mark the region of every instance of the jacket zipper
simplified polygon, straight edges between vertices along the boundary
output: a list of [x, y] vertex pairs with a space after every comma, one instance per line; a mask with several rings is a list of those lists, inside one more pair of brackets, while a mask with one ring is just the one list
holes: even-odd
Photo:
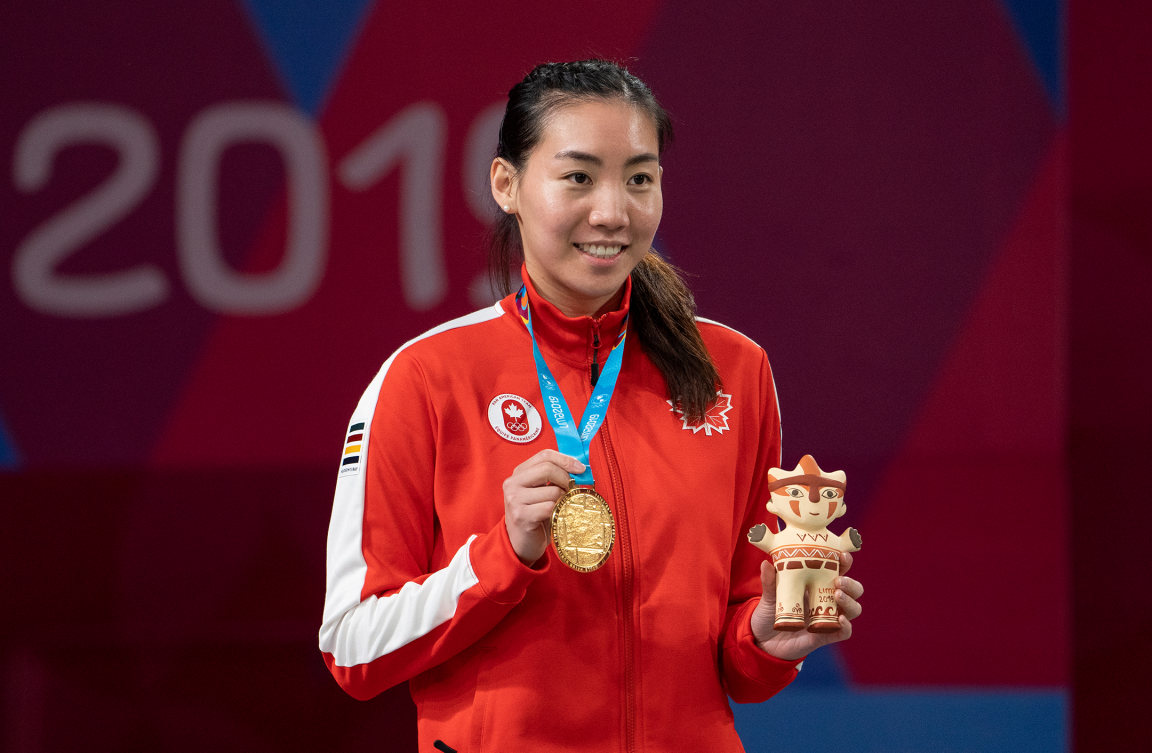
[[[634, 557], [632, 552], [624, 493], [619, 467], [613, 449], [606, 421], [598, 430], [608, 462], [608, 471], [617, 505], [617, 540], [620, 544], [623, 569], [622, 583], [624, 610], [622, 632], [625, 660], [625, 753], [632, 753], [636, 750], [635, 737], [635, 680], [634, 615], [633, 598], [635, 571]], [[593, 354], [590, 369], [590, 383], [594, 389], [599, 377], [598, 351], [601, 343], [599, 321], [594, 319], [592, 323], [592, 336]]]
[[625, 751], [629, 753], [635, 752], [635, 667], [633, 594], [635, 573], [634, 556], [631, 548], [628, 519], [623, 488], [618, 464], [614, 454], [606, 422], [599, 430], [608, 463], [608, 469], [617, 505], [617, 540], [620, 544], [623, 569], [622, 585], [624, 606], [623, 637], [625, 660]]
[[593, 354], [590, 372], [590, 383], [594, 388], [597, 383], [599, 375], [598, 354], [598, 349], [600, 345], [600, 340], [599, 325], [598, 321], [593, 320], [592, 326], [593, 348]]

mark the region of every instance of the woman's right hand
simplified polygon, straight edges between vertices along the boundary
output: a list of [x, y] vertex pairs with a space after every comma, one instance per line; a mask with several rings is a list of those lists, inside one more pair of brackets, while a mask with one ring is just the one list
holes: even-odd
[[574, 458], [552, 450], [543, 450], [519, 465], [503, 483], [506, 528], [514, 550], [521, 561], [530, 566], [545, 553], [550, 535], [550, 518], [555, 504], [568, 488], [571, 474], [584, 472], [585, 465]]

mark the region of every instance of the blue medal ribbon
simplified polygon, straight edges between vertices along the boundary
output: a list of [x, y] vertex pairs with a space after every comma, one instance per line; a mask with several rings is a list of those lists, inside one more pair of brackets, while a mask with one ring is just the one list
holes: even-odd
[[564, 397], [538, 346], [532, 327], [529, 303], [526, 288], [522, 286], [516, 297], [519, 313], [532, 339], [534, 359], [546, 416], [556, 435], [558, 448], [561, 453], [574, 457], [584, 464], [585, 472], [571, 477], [581, 486], [591, 487], [594, 483], [589, 460], [589, 447], [591, 440], [602, 425], [616, 385], [622, 362], [623, 348], [627, 327], [627, 315], [616, 342], [607, 358], [579, 425], [579, 432]]

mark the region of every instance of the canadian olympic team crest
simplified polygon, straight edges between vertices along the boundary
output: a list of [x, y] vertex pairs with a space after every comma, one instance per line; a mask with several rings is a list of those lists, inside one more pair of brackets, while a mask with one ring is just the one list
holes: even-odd
[[528, 443], [540, 434], [542, 427], [542, 419], [535, 407], [527, 400], [515, 394], [507, 393], [494, 397], [488, 406], [488, 421], [497, 434], [506, 440], [517, 443]]

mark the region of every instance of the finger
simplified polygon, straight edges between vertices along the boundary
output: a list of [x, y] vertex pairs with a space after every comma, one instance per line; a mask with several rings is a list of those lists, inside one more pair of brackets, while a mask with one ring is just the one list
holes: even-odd
[[552, 505], [539, 505], [532, 507], [509, 510], [506, 514], [507, 523], [515, 528], [525, 531], [530, 531], [542, 527], [546, 530], [550, 530], [551, 518], [550, 512]]
[[526, 468], [544, 462], [550, 462], [570, 472], [581, 473], [585, 470], [585, 465], [572, 456], [562, 454], [555, 450], [547, 449], [537, 453], [521, 464], [513, 471], [513, 475]]
[[540, 520], [551, 515], [552, 509], [564, 492], [553, 485], [538, 487], [522, 488], [509, 496], [508, 501], [509, 507], [515, 509], [517, 517], [521, 515], [521, 509], [526, 515], [530, 514], [534, 520]]
[[834, 587], [838, 588], [853, 599], [858, 599], [862, 597], [864, 590], [861, 583], [851, 578], [841, 576], [835, 579]]
[[541, 462], [515, 474], [509, 479], [514, 485], [525, 487], [540, 487], [552, 485], [564, 490], [568, 487], [571, 476], [566, 470], [552, 462]]
[[854, 599], [843, 592], [844, 591], [837, 590], [835, 595], [839, 609], [841, 614], [849, 620], [857, 619], [862, 612], [862, 606]]
[[827, 633], [817, 634], [813, 636], [816, 640], [815, 646], [819, 647], [846, 640], [852, 636], [852, 624], [848, 618], [842, 614], [838, 619], [840, 627], [839, 631], [835, 633]]
[[853, 563], [853, 557], [851, 553], [846, 552], [842, 552], [841, 555], [839, 571], [839, 575], [845, 575], [851, 567]]

